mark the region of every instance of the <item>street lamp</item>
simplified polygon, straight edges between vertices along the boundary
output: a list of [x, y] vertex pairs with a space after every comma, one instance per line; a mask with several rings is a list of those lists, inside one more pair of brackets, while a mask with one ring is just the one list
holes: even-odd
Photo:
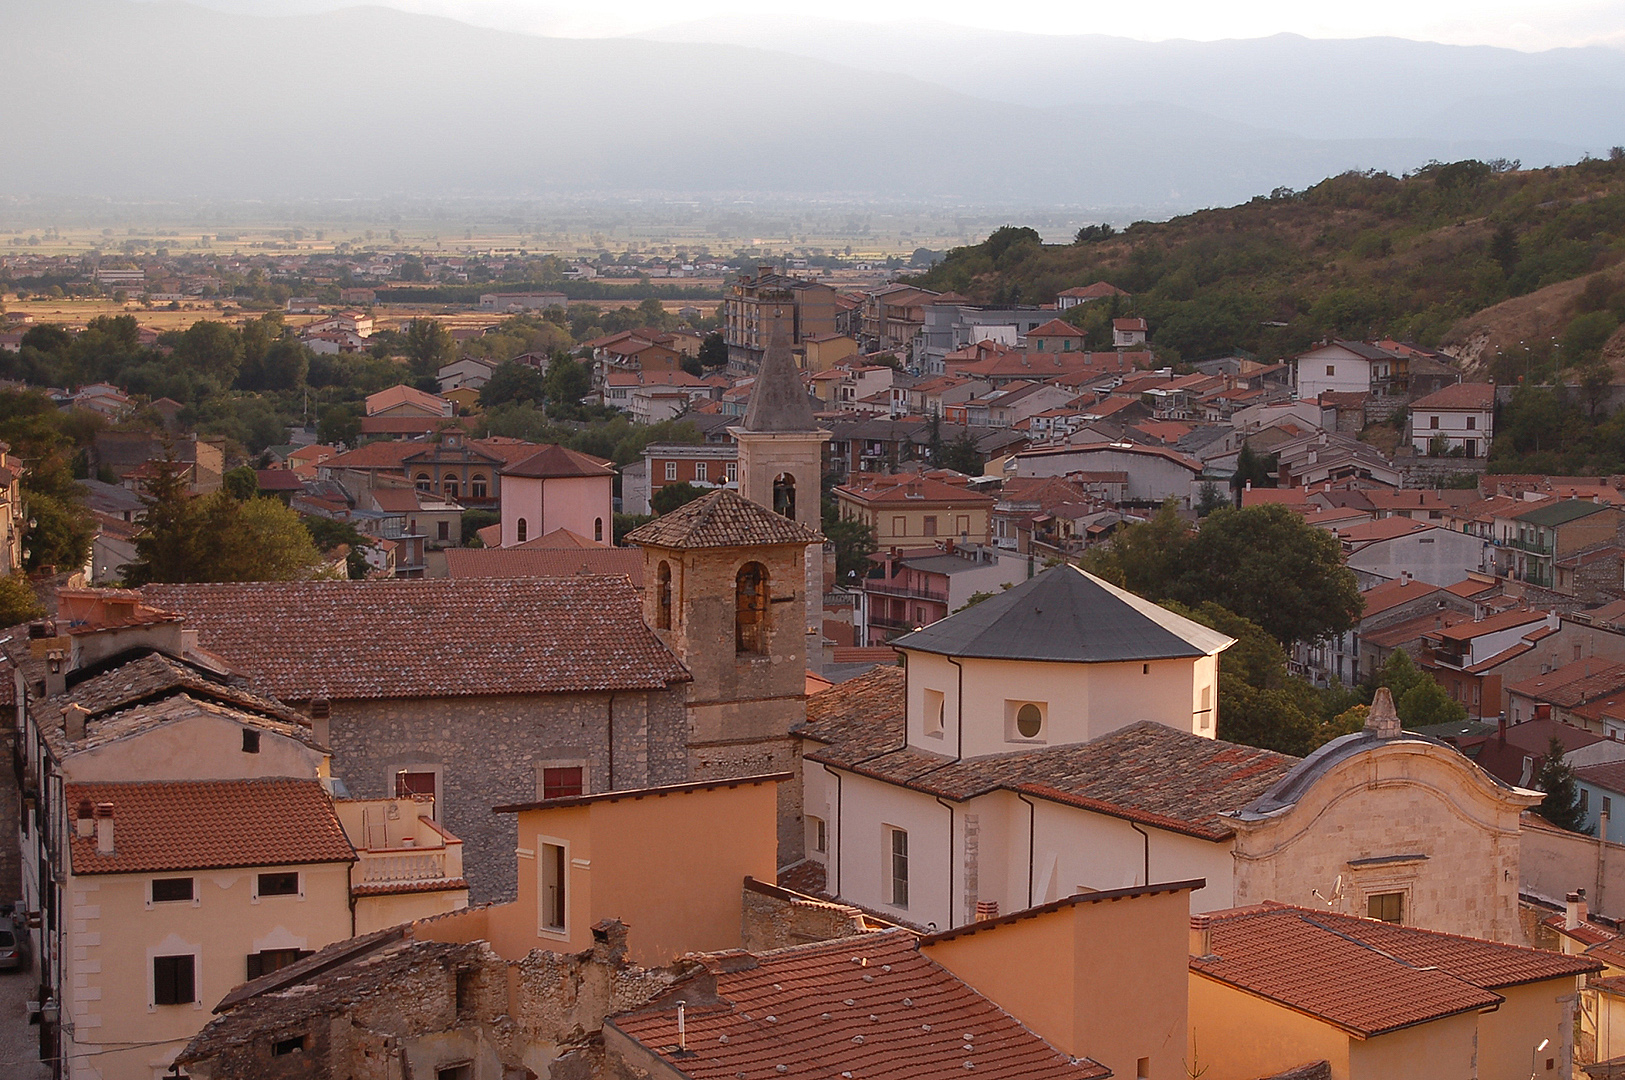
[[1543, 1052], [1550, 1044], [1550, 1039], [1543, 1039], [1541, 1043], [1533, 1048], [1531, 1060], [1531, 1080], [1536, 1080], [1537, 1070], [1537, 1060], [1539, 1053]]

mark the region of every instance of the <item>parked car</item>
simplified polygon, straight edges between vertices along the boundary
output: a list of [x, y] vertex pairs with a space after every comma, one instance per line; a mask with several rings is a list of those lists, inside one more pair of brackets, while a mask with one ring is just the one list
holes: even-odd
[[25, 939], [10, 927], [0, 926], [0, 970], [16, 970], [27, 967]]

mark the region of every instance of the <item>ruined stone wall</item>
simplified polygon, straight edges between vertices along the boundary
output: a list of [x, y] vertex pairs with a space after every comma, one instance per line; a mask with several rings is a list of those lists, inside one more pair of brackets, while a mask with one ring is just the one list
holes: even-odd
[[644, 692], [333, 701], [328, 739], [334, 752], [333, 770], [355, 798], [381, 798], [393, 795], [393, 777], [398, 770], [431, 771], [439, 775], [436, 818], [464, 842], [464, 866], [473, 902], [511, 899], [516, 895], [516, 832], [513, 814], [491, 814], [493, 806], [534, 801], [539, 797], [539, 769], [544, 765], [583, 765], [587, 792], [684, 782], [690, 778], [683, 685], [666, 691]]

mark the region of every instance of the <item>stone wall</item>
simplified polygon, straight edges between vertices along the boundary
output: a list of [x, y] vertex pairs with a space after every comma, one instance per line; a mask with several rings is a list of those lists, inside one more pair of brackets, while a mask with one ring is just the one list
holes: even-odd
[[690, 778], [683, 685], [665, 691], [418, 699], [345, 700], [332, 702], [328, 741], [334, 753], [333, 770], [356, 799], [393, 796], [393, 776], [399, 770], [436, 771], [439, 775], [438, 820], [463, 841], [465, 873], [473, 902], [512, 899], [516, 893], [516, 824], [512, 814], [492, 814], [493, 806], [535, 801], [539, 796], [539, 770], [544, 764], [583, 765], [586, 791], [593, 792], [684, 782]]
[[16, 731], [8, 727], [0, 731], [0, 902], [11, 902], [22, 898], [19, 809], [20, 803], [15, 771], [10, 765], [13, 759]]
[[746, 951], [759, 952], [815, 942], [855, 936], [870, 932], [861, 910], [850, 905], [817, 899], [753, 880], [746, 880], [743, 893], [742, 946]]

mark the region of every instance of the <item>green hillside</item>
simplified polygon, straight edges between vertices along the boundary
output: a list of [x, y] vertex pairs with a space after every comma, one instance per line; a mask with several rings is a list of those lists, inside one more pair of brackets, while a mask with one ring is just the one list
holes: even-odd
[[[1118, 307], [1148, 318], [1153, 343], [1168, 360], [1193, 360], [1243, 350], [1266, 358], [1289, 355], [1328, 335], [1355, 338], [1392, 337], [1436, 345], [1458, 321], [1487, 307], [1625, 261], [1625, 148], [1616, 148], [1608, 160], [1590, 159], [1571, 166], [1522, 170], [1514, 162], [1434, 164], [1401, 178], [1382, 173], [1339, 175], [1300, 193], [1283, 189], [1235, 207], [1202, 211], [1159, 223], [1139, 222], [1118, 233], [1103, 225], [1084, 229], [1070, 245], [1043, 245], [1032, 229], [1006, 226], [978, 245], [956, 249], [914, 283], [963, 294], [978, 302], [1047, 303], [1061, 290], [1105, 280], [1134, 295]], [[1575, 315], [1595, 315], [1586, 342], [1611, 321], [1625, 320], [1625, 289], [1598, 285]], [[1090, 331], [1092, 346], [1106, 345], [1111, 310], [1097, 302], [1075, 309], [1069, 316]], [[1519, 374], [1531, 371], [1526, 356], [1518, 364]]]

